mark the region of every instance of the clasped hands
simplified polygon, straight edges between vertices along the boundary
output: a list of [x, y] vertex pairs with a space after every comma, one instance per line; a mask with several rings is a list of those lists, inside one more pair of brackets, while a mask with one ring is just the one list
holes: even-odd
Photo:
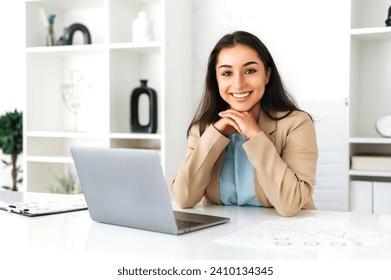
[[248, 139], [252, 138], [256, 134], [261, 131], [261, 129], [258, 124], [256, 120], [251, 112], [242, 112], [232, 109], [228, 109], [228, 110], [220, 112], [219, 115], [221, 117], [215, 124], [214, 122], [214, 127], [222, 134], [227, 137], [235, 133], [240, 133], [244, 137]]

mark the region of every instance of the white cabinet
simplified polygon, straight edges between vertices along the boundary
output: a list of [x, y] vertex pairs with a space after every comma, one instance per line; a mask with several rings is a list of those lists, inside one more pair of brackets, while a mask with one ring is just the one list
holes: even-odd
[[351, 211], [363, 213], [384, 214], [391, 215], [391, 183], [383, 182], [351, 180], [351, 189], [350, 193], [351, 197]]
[[379, 182], [374, 182], [373, 187], [373, 213], [376, 214], [386, 214], [391, 215], [391, 183]]
[[[25, 133], [24, 146], [26, 166], [24, 175], [26, 191], [49, 191], [50, 186], [56, 183], [55, 176], [60, 177], [73, 169], [73, 162], [70, 155], [69, 147], [73, 145], [156, 149], [160, 151], [163, 167], [165, 162], [164, 156], [165, 118], [164, 56], [163, 52], [164, 0], [53, 0], [41, 1], [25, 0], [26, 35], [26, 98], [24, 128]], [[148, 86], [156, 90], [158, 97], [158, 132], [151, 134], [135, 133], [130, 130], [130, 92], [140, 85], [140, 79], [148, 79]], [[93, 44], [84, 44], [81, 31], [74, 32], [73, 44], [64, 46], [46, 46], [47, 26], [46, 20], [49, 14], [55, 14], [54, 32], [57, 39], [64, 34], [63, 28], [75, 23], [81, 23], [89, 29]], [[152, 22], [153, 30], [152, 42], [132, 43], [132, 22], [139, 11], [144, 11]], [[146, 118], [141, 114], [140, 119]]]
[[352, 180], [351, 183], [350, 194], [351, 198], [350, 203], [350, 210], [355, 212], [366, 213], [372, 213], [373, 211], [373, 183], [369, 181], [364, 181]]
[[[385, 21], [388, 15], [388, 10], [391, 4], [390, 0], [351, 0], [351, 24], [350, 37], [351, 45], [350, 68], [349, 124], [349, 136], [350, 156], [361, 154], [378, 154], [391, 157], [391, 139], [382, 137], [376, 132], [375, 123], [378, 118], [391, 113], [391, 81], [390, 77], [391, 63], [391, 27], [386, 27]], [[349, 173], [351, 181], [360, 180], [379, 182], [391, 182], [391, 172], [376, 170], [350, 170]], [[373, 209], [377, 209], [378, 200], [374, 199]], [[357, 187], [351, 182], [352, 195]], [[351, 196], [351, 208], [355, 202], [355, 198]], [[391, 198], [388, 203], [391, 204]]]

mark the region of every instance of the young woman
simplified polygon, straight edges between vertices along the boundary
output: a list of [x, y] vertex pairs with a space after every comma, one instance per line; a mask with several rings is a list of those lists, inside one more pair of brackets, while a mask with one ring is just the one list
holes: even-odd
[[204, 197], [213, 203], [227, 205], [247, 205], [267, 207], [274, 207], [281, 216], [293, 216], [301, 209], [316, 209], [312, 198], [318, 154], [314, 125], [310, 116], [305, 112], [299, 110], [293, 99], [285, 90], [273, 59], [265, 45], [253, 34], [241, 30], [221, 37], [209, 56], [204, 95], [197, 112], [188, 129], [188, 146], [185, 158], [171, 186], [173, 196], [182, 208], [194, 207]]

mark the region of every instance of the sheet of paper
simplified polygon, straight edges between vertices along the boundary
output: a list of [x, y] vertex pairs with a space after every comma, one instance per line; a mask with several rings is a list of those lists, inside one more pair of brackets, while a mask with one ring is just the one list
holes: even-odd
[[6, 200], [0, 200], [0, 209], [5, 210], [9, 212], [20, 214], [26, 216], [36, 216], [53, 214], [60, 213], [83, 210], [86, 210], [87, 208], [86, 202], [83, 195], [72, 195], [54, 200], [26, 201], [22, 201], [12, 202], [10, 199]]
[[257, 248], [294, 251], [315, 250], [324, 249], [328, 250], [337, 249], [351, 249], [391, 242], [391, 235], [385, 233], [350, 227], [346, 226], [342, 223], [325, 222], [315, 218], [300, 219], [281, 221], [266, 221], [238, 231], [234, 233], [220, 238], [214, 241], [229, 245]]

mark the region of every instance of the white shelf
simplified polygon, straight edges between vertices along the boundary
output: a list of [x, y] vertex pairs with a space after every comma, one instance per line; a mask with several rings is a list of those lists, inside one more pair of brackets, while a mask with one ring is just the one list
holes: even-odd
[[78, 7], [80, 9], [99, 7], [103, 6], [104, 2], [104, 0], [65, 0], [67, 1], [61, 0], [49, 0], [51, 1], [45, 0], [25, 0], [26, 3], [31, 3], [35, 4], [35, 3], [42, 7], [54, 7], [66, 10], [75, 9], [73, 8]]
[[349, 175], [352, 176], [357, 176], [374, 177], [390, 177], [391, 179], [391, 172], [389, 171], [379, 171], [361, 170], [349, 170]]
[[144, 140], [142, 139], [149, 140], [160, 140], [162, 139], [162, 135], [161, 134], [157, 134], [139, 133], [111, 133], [110, 136], [111, 139], [127, 139]]
[[[391, 81], [388, 70], [391, 65], [391, 27], [385, 27], [385, 22], [390, 4], [390, 0], [351, 0], [351, 14], [350, 45], [350, 82], [349, 105], [349, 127], [350, 135], [349, 140], [350, 152], [349, 157], [362, 154], [379, 155], [391, 155], [391, 138], [383, 138], [376, 132], [375, 123], [379, 117], [389, 113]], [[360, 201], [360, 205], [371, 205], [368, 212], [375, 213], [374, 209], [379, 206], [374, 199], [376, 192], [373, 186], [379, 181], [391, 181], [391, 172], [382, 170], [355, 170], [351, 169], [348, 173], [350, 177], [351, 189], [350, 198], [351, 202]], [[364, 181], [363, 186], [367, 186], [367, 193], [360, 196], [360, 192], [356, 191], [362, 187], [353, 188], [359, 180]]]
[[[53, 175], [62, 176], [68, 164], [74, 164], [69, 149], [73, 146], [84, 146], [113, 148], [158, 149], [164, 162], [165, 113], [164, 61], [163, 57], [164, 35], [164, 0], [25, 0], [26, 40], [26, 102], [24, 126], [25, 140], [24, 145], [26, 169], [25, 174], [26, 178], [25, 183], [27, 191], [47, 191], [42, 189], [42, 183]], [[148, 79], [148, 85], [156, 90], [158, 95], [158, 134], [131, 133], [129, 129], [130, 91], [139, 85], [141, 79]], [[63, 35], [63, 28], [77, 22], [84, 24], [90, 31], [93, 44], [82, 44], [81, 36], [76, 36], [73, 45], [53, 46], [46, 46], [47, 27], [45, 18], [50, 14], [55, 14], [54, 34], [57, 39]], [[153, 41], [138, 43], [132, 42], [132, 21], [139, 11], [145, 11], [153, 26]], [[75, 117], [64, 104], [64, 92], [63, 85], [67, 85], [67, 98], [73, 98], [77, 107], [78, 102], [88, 104], [77, 116], [77, 125], [82, 132], [71, 131], [75, 126]], [[81, 78], [72, 76], [74, 69], [81, 73]], [[144, 110], [140, 114], [147, 117], [148, 113]]]
[[151, 53], [156, 52], [160, 50], [161, 45], [160, 41], [150, 41], [152, 42], [140, 43], [125, 42], [121, 43], [112, 43], [107, 45], [103, 44], [74, 45], [60, 46], [53, 46], [49, 47], [45, 46], [33, 47], [26, 47], [26, 54], [58, 54], [65, 55], [69, 53], [73, 55], [76, 53], [97, 52], [101, 51], [102, 52], [107, 49], [116, 50], [128, 50], [140, 53]]
[[369, 28], [361, 28], [351, 29], [350, 33], [352, 37], [357, 39], [357, 40], [365, 42], [368, 41], [380, 41], [391, 40], [391, 27], [373, 27]]
[[57, 46], [53, 46], [49, 47], [45, 46], [35, 47], [26, 47], [26, 53], [29, 54], [39, 53], [40, 54], [47, 54], [56, 53], [54, 54], [63, 53], [72, 53], [83, 52], [100, 51], [104, 51], [106, 47], [105, 46], [104, 44], [88, 44], [86, 45], [77, 45]]
[[71, 157], [61, 156], [27, 156], [26, 160], [28, 161], [26, 162], [45, 163], [59, 163], [72, 164], [74, 163], [72, 158]]
[[85, 138], [89, 139], [95, 138], [100, 139], [98, 138], [113, 139], [133, 139], [144, 140], [142, 139], [149, 140], [147, 139], [155, 140], [159, 140], [163, 138], [161, 134], [137, 133], [109, 133], [111, 134], [103, 133], [76, 132], [52, 131], [30, 131], [25, 133], [27, 137], [36, 138]]
[[25, 133], [27, 137], [48, 138], [108, 138], [106, 133], [96, 133], [76, 132], [55, 131], [29, 131]]
[[354, 144], [391, 144], [391, 138], [370, 137], [369, 137], [350, 137], [349, 139], [349, 143]]

